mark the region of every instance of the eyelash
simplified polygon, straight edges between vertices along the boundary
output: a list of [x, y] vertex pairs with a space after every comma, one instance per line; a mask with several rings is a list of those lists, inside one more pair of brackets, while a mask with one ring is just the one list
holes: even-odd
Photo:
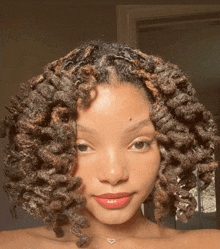
[[140, 149], [135, 149], [138, 150], [145, 150], [151, 145], [153, 141], [148, 142], [150, 141], [141, 140], [139, 141], [137, 141], [130, 146], [128, 147], [131, 148], [133, 146], [139, 144], [137, 143], [142, 143], [143, 145], [143, 142], [146, 146], [145, 147]]
[[[153, 141], [147, 142], [149, 141], [139, 140], [141, 141], [137, 141], [130, 146], [129, 145], [129, 149], [133, 146], [138, 144], [139, 143], [144, 143], [145, 145], [145, 147], [144, 148], [136, 149], [137, 150], [141, 150], [141, 151], [145, 150], [151, 145]], [[85, 144], [82, 143], [82, 144], [75, 145], [76, 152], [77, 151], [84, 153], [82, 152], [88, 152], [88, 150], [81, 151], [79, 150], [79, 146], [83, 146], [84, 148], [87, 147], [85, 148], [90, 148], [89, 152], [91, 149], [91, 148]]]
[[75, 147], [76, 151], [83, 152], [88, 152], [86, 151], [81, 151], [77, 148], [79, 148], [79, 146], [83, 146], [89, 148], [91, 148], [85, 144], [77, 144], [79, 145], [75, 145]]

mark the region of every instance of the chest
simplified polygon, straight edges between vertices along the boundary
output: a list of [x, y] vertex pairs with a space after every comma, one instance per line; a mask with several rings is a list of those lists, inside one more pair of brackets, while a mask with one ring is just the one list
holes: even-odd
[[[93, 238], [90, 243], [88, 249], [102, 249], [100, 248], [109, 249], [166, 249], [206, 249], [210, 247], [204, 247], [203, 242], [202, 244], [196, 240], [192, 240], [187, 236], [185, 237], [176, 238], [154, 239], [134, 239], [130, 238], [130, 239], [116, 241], [115, 243], [110, 243], [107, 239]], [[39, 238], [29, 239], [27, 238], [22, 240], [22, 243], [17, 243], [15, 247], [17, 249], [78, 249], [75, 243], [77, 241], [63, 241], [51, 240]], [[214, 249], [216, 248], [211, 248]]]

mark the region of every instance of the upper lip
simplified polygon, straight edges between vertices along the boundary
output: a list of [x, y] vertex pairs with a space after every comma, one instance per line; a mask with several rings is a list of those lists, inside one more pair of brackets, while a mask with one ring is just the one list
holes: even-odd
[[95, 197], [102, 198], [111, 199], [115, 199], [125, 197], [130, 195], [130, 193], [122, 192], [124, 193], [108, 193], [97, 196]]

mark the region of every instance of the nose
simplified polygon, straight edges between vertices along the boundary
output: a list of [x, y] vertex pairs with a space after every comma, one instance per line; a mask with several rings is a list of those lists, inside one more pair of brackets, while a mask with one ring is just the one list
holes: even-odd
[[127, 166], [126, 160], [123, 155], [124, 154], [113, 150], [109, 150], [108, 152], [103, 154], [103, 160], [98, 163], [101, 163], [100, 166], [98, 174], [98, 178], [100, 182], [105, 183], [109, 183], [112, 185], [116, 185], [120, 183], [125, 182], [129, 179], [128, 167]]

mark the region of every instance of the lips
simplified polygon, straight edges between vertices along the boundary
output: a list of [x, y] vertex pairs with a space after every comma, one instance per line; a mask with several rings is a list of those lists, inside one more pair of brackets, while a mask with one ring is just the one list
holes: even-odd
[[96, 196], [94, 197], [97, 202], [103, 207], [107, 209], [119, 209], [124, 207], [128, 205], [132, 198], [129, 193], [117, 193], [115, 194], [105, 194], [98, 196]]
[[124, 192], [122, 193], [108, 193], [101, 195], [95, 197], [101, 198], [110, 199], [116, 199], [126, 197], [130, 195], [129, 193]]

